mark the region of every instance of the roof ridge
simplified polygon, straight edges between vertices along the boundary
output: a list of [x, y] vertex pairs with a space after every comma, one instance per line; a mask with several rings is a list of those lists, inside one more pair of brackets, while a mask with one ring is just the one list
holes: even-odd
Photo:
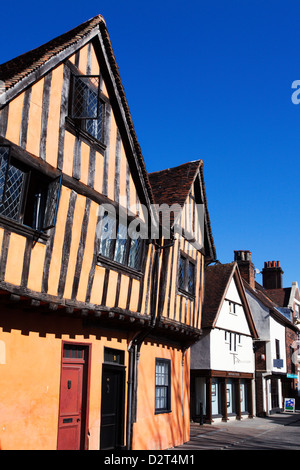
[[97, 26], [101, 24], [107, 25], [102, 15], [99, 14], [64, 33], [33, 49], [23, 53], [16, 57], [4, 63], [0, 64], [0, 79], [5, 82], [6, 89], [11, 87], [49, 60], [49, 59], [68, 47], [74, 44], [81, 39]]
[[188, 165], [196, 163], [199, 166], [202, 161], [202, 159], [198, 159], [200, 160], [195, 160], [186, 162], [176, 166], [167, 168], [161, 170], [157, 170], [152, 172], [147, 173], [150, 175], [152, 175], [156, 173], [160, 173], [165, 171], [169, 171], [178, 169], [184, 166], [188, 166]]
[[30, 51], [26, 52], [7, 62], [0, 65], [0, 80], [5, 81], [6, 92], [14, 92], [15, 86], [17, 88], [19, 84], [31, 74], [37, 74], [38, 69], [44, 65], [58, 54], [63, 52], [89, 34], [92, 30], [98, 26], [103, 40], [105, 51], [108, 57], [108, 61], [112, 71], [116, 85], [124, 110], [133, 143], [149, 195], [150, 203], [154, 203], [151, 185], [148, 179], [148, 175], [139, 142], [138, 142], [125, 92], [121, 79], [118, 66], [116, 62], [105, 20], [103, 16], [99, 14], [65, 33]]

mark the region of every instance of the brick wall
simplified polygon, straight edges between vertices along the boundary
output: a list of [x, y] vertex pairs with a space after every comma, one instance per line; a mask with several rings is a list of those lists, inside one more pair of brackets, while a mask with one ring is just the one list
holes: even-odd
[[[295, 348], [297, 347], [297, 333], [291, 329], [287, 327], [286, 327], [285, 331], [286, 341], [286, 351], [287, 369], [287, 373], [297, 374], [297, 353]], [[292, 353], [295, 351], [295, 354]]]
[[255, 342], [255, 357], [256, 379], [255, 384], [256, 384], [255, 388], [256, 388], [255, 392], [256, 396], [256, 416], [264, 416], [265, 414], [263, 403], [263, 383], [262, 374], [266, 369], [266, 343], [262, 341], [258, 342]]

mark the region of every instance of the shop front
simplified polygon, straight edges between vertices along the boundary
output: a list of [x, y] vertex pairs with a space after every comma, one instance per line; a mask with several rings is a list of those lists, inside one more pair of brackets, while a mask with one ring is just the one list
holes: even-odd
[[213, 423], [220, 420], [225, 421], [232, 419], [241, 419], [244, 417], [253, 417], [253, 395], [252, 390], [253, 378], [253, 374], [247, 373], [216, 371], [211, 370], [207, 371], [202, 371], [200, 376], [198, 371], [193, 371], [193, 378], [192, 382], [194, 386], [193, 394], [194, 398], [193, 409], [193, 419], [197, 421], [202, 420], [207, 423]]

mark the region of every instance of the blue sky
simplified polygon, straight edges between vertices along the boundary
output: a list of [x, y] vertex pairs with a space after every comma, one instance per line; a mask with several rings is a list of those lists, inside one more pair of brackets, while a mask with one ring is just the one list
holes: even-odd
[[[284, 271], [284, 287], [290, 286], [293, 280], [300, 282], [299, 269], [300, 220], [299, 216], [300, 140], [300, 105], [292, 104], [292, 82], [300, 79], [300, 0], [184, 0], [164, 0], [148, 2], [135, 0], [90, 0], [86, 3], [78, 0], [53, 0], [44, 4], [38, 1], [5, 3], [1, 8], [0, 51], [1, 63], [42, 44], [100, 13], [105, 18], [148, 172], [178, 165], [191, 160], [203, 159], [208, 205], [218, 259], [224, 263], [233, 261], [233, 250], [250, 250], [256, 268], [261, 269], [265, 261], [280, 260]], [[261, 274], [255, 278], [261, 282]]]

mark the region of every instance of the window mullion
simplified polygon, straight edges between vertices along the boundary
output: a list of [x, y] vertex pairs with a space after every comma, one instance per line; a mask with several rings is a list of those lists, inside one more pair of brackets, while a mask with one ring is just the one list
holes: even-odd
[[189, 262], [187, 258], [185, 258], [185, 262], [184, 277], [184, 282], [185, 290], [188, 292], [189, 273]]
[[6, 196], [7, 184], [8, 178], [8, 174], [10, 166], [11, 156], [11, 151], [9, 147], [9, 151], [7, 160], [6, 165], [5, 178], [3, 190], [2, 199], [2, 204], [4, 204]]
[[128, 264], [130, 251], [131, 245], [131, 237], [129, 237], [128, 230], [128, 226], [127, 228], [127, 236], [125, 246], [125, 261], [126, 267]]
[[23, 184], [21, 197], [21, 201], [19, 213], [19, 221], [22, 222], [24, 217], [25, 210], [27, 199], [28, 194], [28, 190], [30, 182], [32, 172], [30, 171], [26, 173], [25, 174], [25, 180]]
[[110, 251], [111, 249], [110, 255], [110, 259], [114, 260], [115, 256], [116, 244], [118, 235], [119, 225], [119, 219], [117, 216], [116, 220], [115, 233], [115, 237], [110, 240], [112, 240], [111, 242]]

